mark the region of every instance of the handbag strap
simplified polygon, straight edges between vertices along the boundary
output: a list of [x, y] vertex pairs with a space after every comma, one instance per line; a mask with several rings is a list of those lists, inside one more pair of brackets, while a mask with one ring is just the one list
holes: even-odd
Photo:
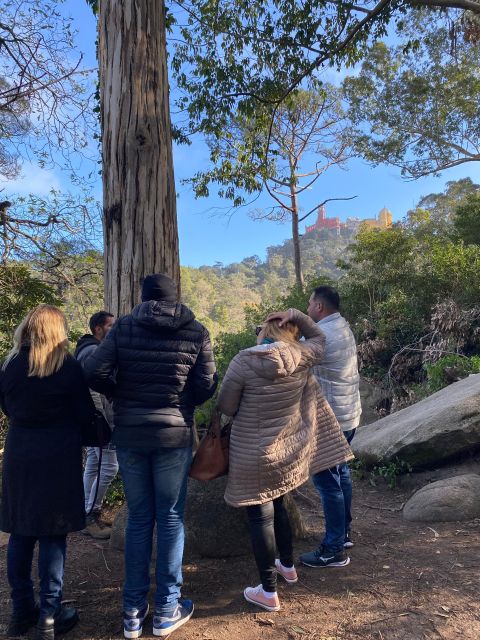
[[208, 429], [208, 433], [209, 433], [214, 437], [220, 437], [221, 433], [221, 415], [217, 408], [212, 415]]

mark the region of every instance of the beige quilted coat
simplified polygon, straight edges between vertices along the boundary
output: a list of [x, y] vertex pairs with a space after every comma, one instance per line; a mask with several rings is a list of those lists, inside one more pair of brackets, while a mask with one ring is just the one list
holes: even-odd
[[224, 378], [218, 397], [218, 406], [221, 412], [234, 418], [230, 443], [230, 464], [225, 499], [229, 505], [237, 507], [263, 503], [274, 499], [303, 484], [313, 474], [354, 458], [339, 425], [310, 368], [321, 361], [324, 348], [324, 334], [309, 317], [297, 310], [291, 310], [292, 318], [300, 328], [306, 340], [299, 344], [280, 342], [255, 346], [241, 351], [232, 360]]

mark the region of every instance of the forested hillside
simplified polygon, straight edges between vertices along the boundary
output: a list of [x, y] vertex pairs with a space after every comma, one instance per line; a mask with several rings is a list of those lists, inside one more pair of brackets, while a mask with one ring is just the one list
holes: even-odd
[[[295, 283], [295, 274], [293, 256], [293, 242], [287, 239], [282, 245], [268, 247], [265, 262], [257, 256], [248, 257], [240, 262], [227, 265], [219, 264], [197, 268], [181, 267], [182, 291], [182, 298], [187, 305], [191, 306], [200, 320], [206, 324], [214, 337], [221, 331], [235, 332], [243, 325], [245, 304], [269, 304], [287, 292]], [[322, 230], [305, 234], [301, 239], [302, 262], [306, 278], [321, 276], [331, 279], [337, 279], [342, 272], [337, 266], [337, 261], [345, 257], [347, 246], [355, 239], [351, 231], [345, 231], [340, 237], [332, 230]]]

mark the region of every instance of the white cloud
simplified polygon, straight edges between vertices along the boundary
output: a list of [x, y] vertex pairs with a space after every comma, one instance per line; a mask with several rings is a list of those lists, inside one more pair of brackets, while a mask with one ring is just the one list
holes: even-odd
[[31, 193], [40, 196], [45, 196], [53, 189], [60, 190], [61, 186], [61, 181], [54, 171], [42, 169], [32, 163], [27, 162], [22, 165], [21, 174], [15, 179], [7, 180], [0, 177], [0, 191], [6, 194], [27, 195]]

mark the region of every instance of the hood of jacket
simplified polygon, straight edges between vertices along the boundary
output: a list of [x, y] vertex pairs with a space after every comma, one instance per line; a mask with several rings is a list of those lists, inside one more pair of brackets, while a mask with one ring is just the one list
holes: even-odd
[[135, 322], [142, 326], [151, 330], [177, 330], [196, 319], [193, 312], [183, 304], [152, 300], [140, 303], [133, 309], [131, 315]]
[[78, 340], [74, 354], [74, 356], [77, 360], [81, 351], [87, 347], [95, 346], [95, 347], [99, 346], [100, 342], [91, 334], [85, 334]]
[[248, 359], [248, 363], [257, 375], [269, 379], [273, 380], [280, 377], [287, 377], [293, 374], [300, 363], [302, 356], [301, 347], [285, 342], [280, 341], [269, 344], [262, 344], [246, 349], [242, 352]]

